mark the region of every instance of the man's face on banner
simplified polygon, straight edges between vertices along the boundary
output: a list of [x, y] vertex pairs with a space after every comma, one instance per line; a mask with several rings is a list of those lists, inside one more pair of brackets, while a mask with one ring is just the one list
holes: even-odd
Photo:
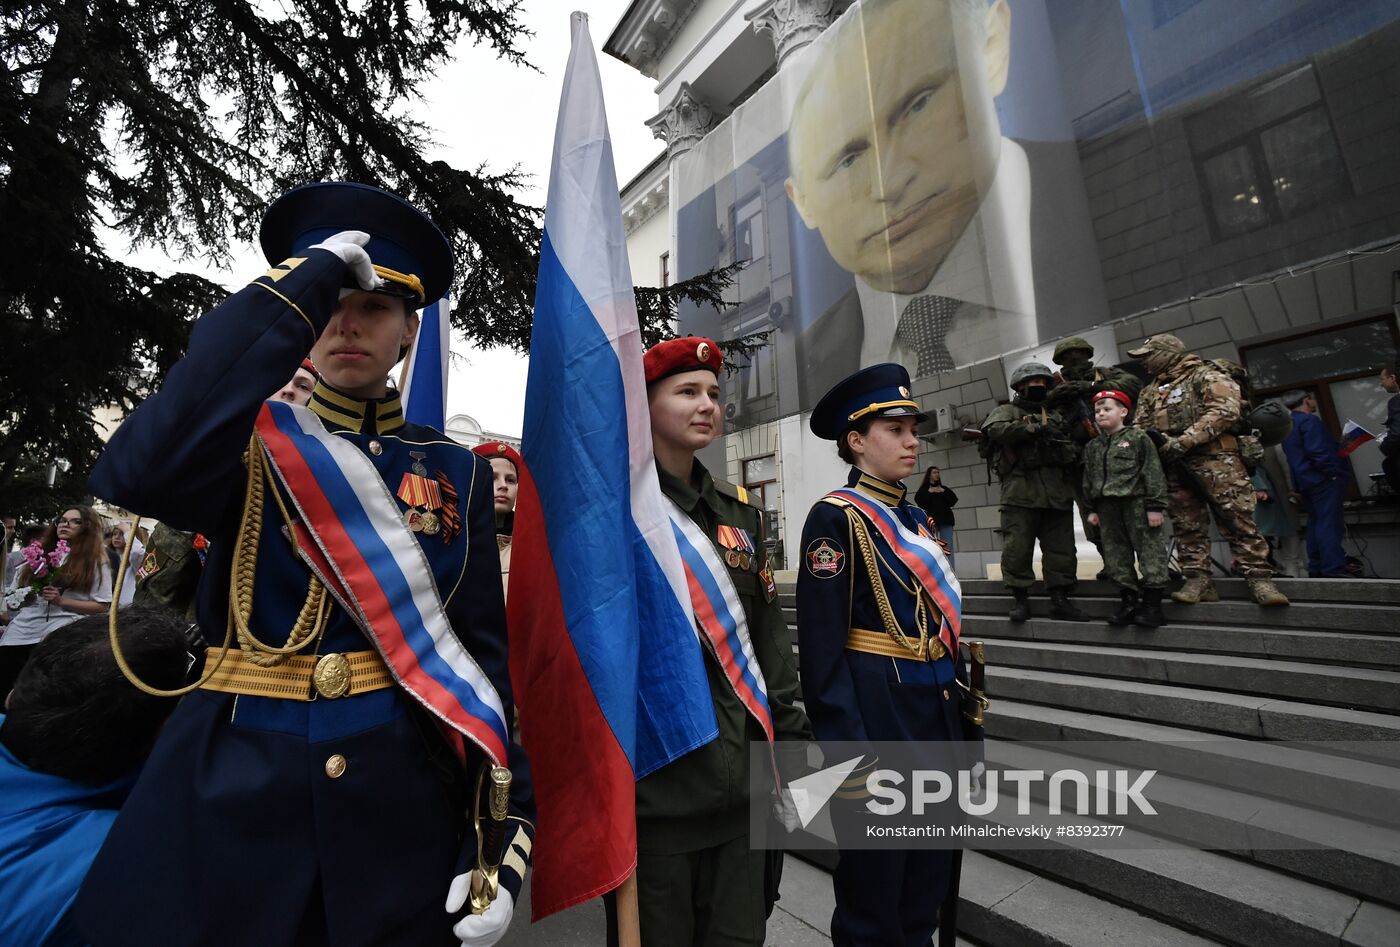
[[975, 214], [995, 172], [1001, 133], [993, 101], [1006, 83], [1009, 13], [1004, 0], [984, 8], [981, 0], [870, 0], [818, 60], [794, 110], [789, 130], [790, 173], [786, 191], [808, 227], [819, 230], [834, 260], [878, 290], [911, 293], [924, 288]]

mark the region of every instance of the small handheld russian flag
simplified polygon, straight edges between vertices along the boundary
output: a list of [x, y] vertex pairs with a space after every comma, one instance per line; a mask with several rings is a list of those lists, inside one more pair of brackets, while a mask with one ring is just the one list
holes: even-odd
[[1365, 428], [1351, 420], [1347, 420], [1343, 428], [1341, 441], [1338, 453], [1339, 457], [1346, 458], [1364, 443], [1374, 440], [1374, 435]]

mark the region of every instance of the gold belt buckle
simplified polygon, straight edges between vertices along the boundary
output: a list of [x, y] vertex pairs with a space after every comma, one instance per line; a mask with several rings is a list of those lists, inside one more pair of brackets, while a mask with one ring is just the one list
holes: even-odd
[[330, 699], [338, 698], [345, 695], [349, 691], [351, 680], [351, 670], [349, 660], [341, 653], [331, 653], [320, 658], [315, 667], [312, 680], [315, 690], [320, 696]]

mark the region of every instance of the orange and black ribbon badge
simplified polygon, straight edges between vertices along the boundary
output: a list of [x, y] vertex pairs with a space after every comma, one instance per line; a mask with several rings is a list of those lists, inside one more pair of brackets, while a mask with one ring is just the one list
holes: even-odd
[[440, 497], [440, 506], [439, 513], [441, 524], [441, 534], [444, 543], [450, 543], [461, 530], [461, 517], [458, 509], [460, 497], [444, 471], [438, 470], [435, 475]]

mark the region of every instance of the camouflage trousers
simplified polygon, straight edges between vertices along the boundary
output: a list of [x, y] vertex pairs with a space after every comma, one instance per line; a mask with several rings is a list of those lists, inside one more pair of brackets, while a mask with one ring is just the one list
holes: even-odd
[[[1140, 497], [1105, 497], [1096, 502], [1096, 511], [1099, 517], [1103, 557], [1111, 578], [1119, 587], [1136, 591], [1140, 588], [1161, 589], [1166, 587], [1168, 579], [1166, 532], [1162, 527], [1153, 528], [1148, 525], [1145, 501]], [[1140, 583], [1134, 565], [1135, 556], [1142, 576]]]
[[1051, 589], [1073, 587], [1077, 580], [1077, 563], [1072, 510], [1003, 506], [1000, 511], [1001, 519], [1002, 550], [1001, 563], [1004, 585], [1009, 588], [1029, 588], [1034, 582], [1033, 557], [1036, 540], [1041, 541], [1042, 567], [1046, 587]]
[[1178, 465], [1174, 464], [1167, 470], [1169, 507], [1181, 570], [1184, 575], [1208, 575], [1210, 571], [1210, 514], [1215, 511], [1217, 527], [1226, 540], [1242, 572], [1249, 577], [1271, 577], [1273, 570], [1268, 563], [1269, 547], [1254, 523], [1255, 499], [1254, 488], [1238, 453], [1217, 453], [1184, 458], [1181, 462], [1193, 472], [1231, 522], [1227, 521], [1183, 481]]
[[1076, 487], [1076, 504], [1086, 539], [1098, 549], [1102, 557], [1106, 554], [1099, 527], [1089, 522], [1089, 505], [1083, 489], [1083, 474], [1082, 467], [1077, 469], [1074, 475]]

